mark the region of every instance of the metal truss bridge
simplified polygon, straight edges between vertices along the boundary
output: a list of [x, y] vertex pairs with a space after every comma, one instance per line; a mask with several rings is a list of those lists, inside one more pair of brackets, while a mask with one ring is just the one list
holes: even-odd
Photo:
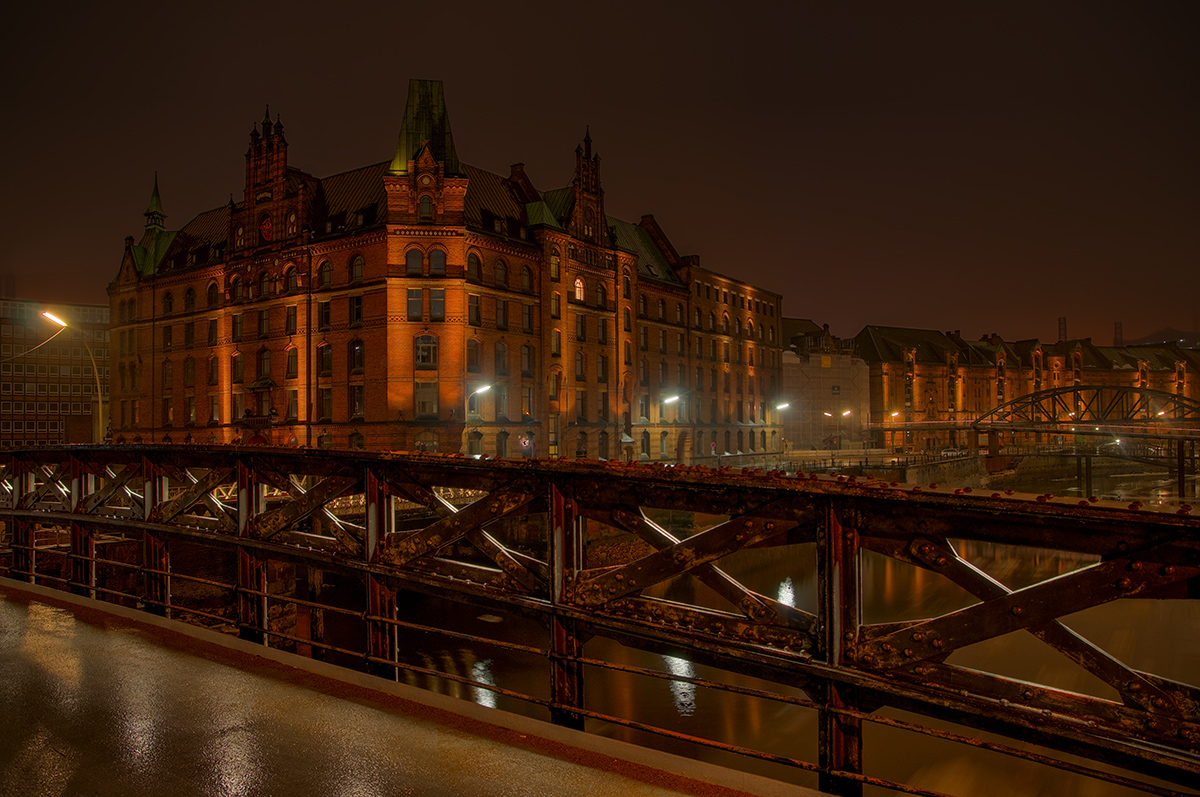
[[[449, 679], [523, 702], [553, 722], [579, 728], [608, 723], [814, 773], [823, 792], [859, 796], [865, 784], [922, 794], [938, 794], [870, 774], [863, 729], [872, 725], [903, 729], [935, 748], [953, 741], [1157, 794], [1190, 794], [1200, 778], [1200, 687], [1123, 663], [1062, 622], [1065, 616], [1119, 600], [1194, 600], [1200, 593], [1200, 522], [1185, 505], [1165, 511], [1131, 505], [759, 471], [570, 462], [473, 460], [450, 456], [231, 447], [113, 446], [9, 451], [0, 460], [0, 519], [4, 525], [3, 575], [226, 630], [269, 646], [339, 661], [391, 679], [409, 672]], [[761, 750], [731, 740], [687, 735], [650, 719], [597, 708], [587, 686], [605, 670], [677, 682], [814, 713], [819, 731], [816, 749]], [[885, 557], [966, 590], [970, 605], [935, 616], [865, 622], [861, 571], [868, 555]], [[1016, 632], [1037, 640], [1102, 683], [1105, 698], [954, 664], [954, 652]], [[409, 659], [400, 638], [410, 631], [435, 633], [526, 658], [544, 685], [527, 693]], [[960, 554], [963, 541], [1067, 551], [1081, 562], [1078, 568], [1033, 584], [1007, 585]], [[794, 607], [730, 576], [731, 558], [752, 547], [815, 573], [815, 612]], [[442, 624], [444, 618], [410, 610], [416, 594], [518, 619], [539, 630], [539, 643], [515, 642], [499, 629], [491, 637]], [[600, 637], [629, 648], [685, 658], [706, 668], [703, 678], [596, 657], [588, 643]], [[664, 587], [681, 579], [693, 580], [711, 600], [684, 601]], [[313, 586], [331, 577], [344, 587], [336, 600]], [[663, 520], [670, 513], [685, 513], [694, 523], [684, 531]]]

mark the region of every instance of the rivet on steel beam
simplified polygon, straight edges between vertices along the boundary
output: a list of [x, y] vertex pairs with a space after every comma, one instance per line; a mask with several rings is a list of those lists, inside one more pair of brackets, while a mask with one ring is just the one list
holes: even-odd
[[1026, 690], [1022, 693], [1022, 697], [1027, 700], [1033, 699], [1033, 692], [1030, 690]]
[[875, 660], [874, 656], [871, 654], [866, 654], [861, 657], [861, 662], [867, 665], [872, 665]]
[[1173, 565], [1167, 565], [1162, 568], [1162, 573], [1169, 576], [1174, 574], [1176, 569]]
[[887, 652], [891, 652], [892, 651], [892, 647], [889, 643], [884, 643], [881, 647], [883, 651]]
[[845, 631], [842, 638], [846, 641], [852, 641], [855, 636], [854, 632], [850, 631]]
[[1127, 686], [1128, 690], [1135, 693], [1141, 691], [1141, 684], [1137, 682], [1130, 682]]
[[1166, 707], [1166, 702], [1160, 697], [1155, 697], [1152, 702], [1153, 706], [1160, 709]]
[[926, 555], [930, 553], [932, 549], [930, 545], [924, 544], [919, 547], [919, 552]]
[[912, 648], [905, 648], [902, 654], [906, 657], [913, 657], [914, 652]]
[[941, 566], [946, 564], [947, 560], [945, 556], [938, 556], [934, 561], [936, 565]]
[[1128, 566], [1130, 570], [1135, 571], [1140, 571], [1142, 568], [1142, 562], [1133, 561]]
[[767, 522], [765, 525], [765, 529], [769, 531], [774, 529], [775, 527], [775, 523], [773, 522]]
[[941, 649], [945, 643], [940, 639], [934, 639], [931, 643], [933, 647], [937, 649]]
[[743, 527], [748, 529], [753, 527], [753, 525], [754, 525], [752, 520], [747, 519], [742, 523]]
[[1145, 725], [1146, 729], [1155, 730], [1159, 727], [1159, 721], [1152, 719], [1146, 722]]
[[1023, 614], [1023, 608], [1018, 606], [1013, 606], [1010, 611], [1015, 616], [1019, 616]]
[[1118, 579], [1115, 585], [1117, 589], [1124, 590], [1129, 589], [1131, 585], [1131, 581], [1127, 578]]
[[920, 632], [914, 632], [912, 635], [912, 639], [919, 642], [923, 640], [925, 637], [924, 633]]

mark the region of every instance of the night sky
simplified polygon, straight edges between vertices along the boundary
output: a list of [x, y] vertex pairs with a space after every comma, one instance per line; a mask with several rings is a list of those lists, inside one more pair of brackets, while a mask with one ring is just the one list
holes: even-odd
[[1200, 2], [974, 2], [966, 2], [314, 3], [29, 3], [3, 12], [3, 173], [0, 272], [16, 273], [19, 298], [100, 303], [119, 264], [125, 235], [139, 235], [156, 170], [170, 229], [243, 193], [247, 136], [267, 105], [285, 124], [291, 165], [321, 177], [392, 158], [410, 77], [443, 79], [460, 159], [503, 175], [518, 161], [542, 190], [567, 185], [586, 125], [601, 156], [607, 212], [632, 221], [652, 212], [680, 252], [701, 255], [702, 265], [784, 294], [784, 314], [830, 324], [833, 333], [851, 337], [867, 323], [1057, 340], [1057, 317], [1067, 316], [1069, 335], [1111, 344], [1115, 320], [1129, 340], [1169, 325], [1190, 332], [1200, 308]]

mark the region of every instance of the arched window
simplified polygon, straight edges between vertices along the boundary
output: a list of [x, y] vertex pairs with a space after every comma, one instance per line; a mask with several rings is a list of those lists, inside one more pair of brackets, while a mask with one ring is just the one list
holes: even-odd
[[173, 385], [173, 363], [168, 360], [162, 363], [161, 371], [162, 383], [162, 388], [164, 391], [171, 390]]
[[349, 278], [351, 283], [358, 283], [362, 281], [364, 277], [365, 265], [365, 259], [360, 255], [356, 255], [350, 263], [349, 270]]
[[189, 357], [184, 360], [184, 384], [188, 387], [194, 386], [195, 382], [195, 362], [193, 358]]
[[219, 301], [219, 291], [215, 282], [209, 284], [207, 291], [207, 304], [209, 308], [217, 308]]
[[362, 450], [365, 446], [365, 437], [361, 432], [356, 430], [348, 436], [348, 445], [350, 449], [357, 449]]
[[607, 295], [606, 288], [603, 282], [597, 282], [595, 296], [596, 305], [601, 308], [605, 308], [607, 305]]
[[500, 287], [507, 287], [508, 283], [507, 267], [505, 262], [502, 260], [497, 260], [495, 265], [494, 282], [495, 286]]
[[560, 265], [561, 259], [559, 250], [555, 247], [551, 251], [549, 262], [550, 268], [550, 279], [557, 282], [560, 278]]
[[500, 375], [506, 375], [508, 372], [507, 355], [507, 346], [502, 342], [496, 342], [494, 350], [494, 356], [495, 374]]
[[438, 358], [437, 339], [429, 335], [421, 335], [416, 338], [414, 355], [416, 368], [423, 370], [436, 370], [438, 366]]
[[326, 289], [331, 287], [333, 275], [333, 265], [327, 261], [320, 265], [318, 273], [318, 287]]
[[585, 359], [582, 352], [576, 352], [575, 357], [575, 377], [576, 381], [586, 381], [586, 376]]
[[294, 346], [287, 349], [286, 372], [286, 378], [296, 378], [298, 375], [298, 349]]
[[406, 254], [405, 258], [406, 268], [406, 274], [412, 276], [418, 276], [422, 274], [423, 270], [423, 254], [421, 250], [417, 249], [410, 249]]
[[208, 383], [210, 386], [218, 384], [219, 376], [219, 362], [218, 358], [214, 356], [209, 358], [208, 365]]
[[521, 347], [521, 369], [523, 375], [532, 375], [536, 365], [536, 357], [534, 348], [528, 344]]
[[332, 347], [327, 344], [322, 344], [317, 347], [317, 360], [318, 376], [331, 376], [332, 372]]
[[285, 288], [289, 293], [298, 290], [298, 270], [294, 267], [289, 267], [285, 273]]
[[444, 275], [446, 272], [446, 253], [438, 249], [430, 251], [429, 258], [430, 275]]
[[286, 236], [292, 236], [296, 235], [298, 228], [296, 212], [292, 211], [287, 215], [286, 230]]
[[242, 301], [242, 281], [240, 277], [235, 276], [231, 279], [229, 288], [230, 296], [230, 300], [233, 302], [238, 302]]
[[431, 220], [433, 217], [433, 203], [431, 197], [428, 195], [422, 195], [419, 200], [418, 212], [421, 220]]
[[647, 300], [645, 294], [639, 294], [638, 301], [637, 310], [639, 317], [645, 317], [647, 314]]
[[258, 378], [270, 378], [271, 368], [271, 353], [268, 349], [264, 348], [258, 351], [256, 365]]
[[239, 225], [235, 230], [235, 248], [239, 249], [243, 247], [245, 243], [245, 236], [244, 227]]
[[694, 311], [693, 326], [698, 329], [701, 325], [701, 312], [699, 308], [695, 308]]
[[185, 291], [184, 304], [184, 312], [192, 312], [195, 308], [195, 291], [190, 287]]
[[722, 334], [729, 334], [729, 318], [727, 314], [722, 316]]
[[351, 373], [362, 372], [365, 365], [365, 349], [363, 341], [359, 339], [353, 339], [348, 344], [348, 362]]
[[526, 265], [522, 266], [520, 280], [521, 290], [528, 293], [533, 291], [533, 275], [531, 269]]
[[480, 365], [480, 342], [476, 339], [472, 338], [467, 341], [467, 368], [469, 372], [478, 372], [481, 370]]
[[735, 319], [734, 324], [734, 335], [740, 336], [742, 331], [742, 327], [740, 319]]
[[467, 266], [467, 280], [474, 282], [481, 282], [481, 263], [479, 258], [476, 254], [472, 253], [468, 255]]
[[478, 457], [482, 456], [482, 446], [483, 434], [477, 431], [472, 431], [468, 437], [468, 455], [474, 457]]
[[632, 332], [631, 317], [630, 311], [627, 307], [623, 309], [623, 325], [624, 331], [628, 332]]
[[169, 291], [163, 296], [162, 305], [162, 310], [164, 315], [172, 314], [173, 308], [173, 296]]
[[574, 283], [574, 299], [582, 303], [585, 299], [586, 288], [583, 279], [577, 277]]
[[623, 277], [623, 298], [627, 299], [631, 298], [631, 283], [630, 279], [627, 275]]
[[683, 324], [685, 320], [684, 317], [684, 311], [682, 303], [677, 303], [676, 322], [678, 324]]
[[768, 342], [773, 343], [774, 341], [774, 327], [768, 327]]
[[260, 274], [258, 282], [258, 298], [267, 298], [270, 294], [271, 279], [265, 271]]
[[587, 434], [586, 432], [580, 431], [577, 436], [576, 441], [576, 449], [575, 454], [576, 458], [586, 458], [588, 455], [587, 447], [588, 443]]
[[666, 305], [664, 300], [660, 298], [657, 302], [657, 311], [659, 320], [665, 320], [666, 316], [665, 309]]
[[659, 455], [660, 459], [665, 460], [668, 458], [668, 434], [665, 430], [660, 433], [660, 438]]
[[708, 327], [709, 331], [715, 331], [716, 325], [716, 320], [715, 313], [710, 311], [708, 321]]
[[648, 431], [643, 431], [641, 435], [641, 442], [640, 447], [642, 458], [649, 458], [650, 454], [650, 435]]

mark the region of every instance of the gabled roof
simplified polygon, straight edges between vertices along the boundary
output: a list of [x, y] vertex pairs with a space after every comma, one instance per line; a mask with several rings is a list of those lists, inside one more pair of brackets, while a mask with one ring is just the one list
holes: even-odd
[[617, 248], [636, 254], [638, 258], [638, 272], [640, 278], [647, 278], [678, 286], [684, 284], [646, 230], [637, 225], [608, 216], [606, 220], [615, 235]]
[[961, 353], [962, 349], [944, 333], [934, 330], [885, 327], [867, 325], [855, 338], [856, 352], [860, 358], [869, 363], [884, 362], [902, 363], [904, 351], [915, 350], [915, 362], [930, 364], [946, 364], [948, 353]]
[[525, 206], [517, 201], [507, 184], [507, 180], [499, 175], [465, 164], [461, 167], [469, 182], [464, 203], [465, 224], [484, 230], [483, 214], [485, 210], [494, 217], [514, 220], [520, 223], [525, 223]]
[[360, 213], [373, 207], [378, 218], [382, 220], [383, 210], [386, 206], [386, 196], [383, 179], [389, 164], [385, 161], [320, 179], [319, 184], [325, 205], [326, 216], [334, 216], [340, 213]]

